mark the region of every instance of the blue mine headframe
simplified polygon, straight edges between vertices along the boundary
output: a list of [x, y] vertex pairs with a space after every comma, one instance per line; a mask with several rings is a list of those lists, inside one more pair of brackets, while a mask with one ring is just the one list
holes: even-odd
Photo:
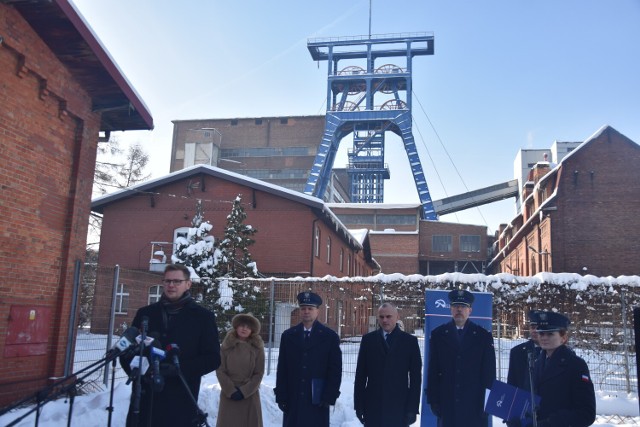
[[[434, 35], [429, 33], [403, 33], [382, 35], [313, 39], [308, 40], [308, 48], [313, 59], [317, 61], [326, 60], [328, 64], [326, 119], [324, 134], [304, 190], [306, 194], [322, 198], [329, 182], [336, 154], [341, 140], [349, 134], [353, 134], [353, 147], [349, 150], [347, 171], [352, 203], [380, 203], [384, 201], [384, 180], [391, 178], [384, 156], [385, 134], [388, 130], [401, 137], [410, 165], [422, 207], [422, 218], [429, 220], [437, 219], [412, 132], [412, 58], [418, 55], [432, 55], [434, 51]], [[400, 64], [390, 64], [385, 58], [399, 58]], [[345, 59], [345, 66], [339, 69], [338, 63]]]

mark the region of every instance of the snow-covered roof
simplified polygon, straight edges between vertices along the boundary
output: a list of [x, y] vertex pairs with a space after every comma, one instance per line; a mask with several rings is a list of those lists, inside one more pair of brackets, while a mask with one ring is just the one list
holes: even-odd
[[338, 208], [361, 209], [416, 209], [422, 206], [420, 203], [402, 204], [378, 203], [326, 203], [327, 206], [331, 208]]
[[359, 250], [363, 249], [362, 245], [355, 239], [344, 225], [338, 218], [325, 204], [321, 199], [254, 178], [209, 165], [196, 165], [171, 173], [162, 177], [157, 178], [102, 196], [92, 199], [91, 210], [102, 214], [104, 207], [121, 200], [139, 194], [154, 194], [156, 188], [190, 177], [203, 174], [215, 177], [269, 193], [293, 201], [300, 203], [320, 211], [327, 221], [335, 226], [337, 232], [343, 236], [347, 241]]

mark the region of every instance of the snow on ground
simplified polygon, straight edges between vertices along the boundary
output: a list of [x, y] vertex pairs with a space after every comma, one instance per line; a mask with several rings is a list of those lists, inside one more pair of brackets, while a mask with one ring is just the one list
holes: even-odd
[[[110, 390], [76, 397], [74, 402], [71, 427], [103, 427], [108, 425], [108, 413], [106, 409], [109, 405]], [[598, 413], [615, 414], [623, 416], [635, 416], [633, 424], [614, 424], [596, 421], [595, 427], [628, 427], [640, 425], [640, 417], [638, 417], [638, 398], [623, 396], [606, 396], [599, 392], [597, 396]], [[340, 397], [331, 412], [331, 427], [357, 427], [361, 426], [353, 410], [353, 376], [343, 377]], [[273, 391], [275, 384], [275, 374], [265, 376], [260, 389], [262, 404], [264, 427], [277, 427], [282, 425], [282, 416], [275, 402]], [[215, 373], [204, 376], [199, 397], [199, 407], [208, 414], [208, 424], [215, 427], [220, 390]], [[43, 427], [55, 427], [66, 425], [69, 409], [68, 400], [63, 399], [45, 404], [40, 415], [39, 425]], [[120, 381], [114, 388], [112, 426], [124, 426], [129, 403], [131, 387]], [[0, 417], [0, 425], [6, 426], [28, 410], [22, 409]], [[31, 415], [15, 425], [19, 427], [34, 427], [35, 415]], [[501, 420], [496, 418], [493, 422], [493, 427], [500, 427], [504, 425]], [[420, 426], [419, 419], [413, 426]]]

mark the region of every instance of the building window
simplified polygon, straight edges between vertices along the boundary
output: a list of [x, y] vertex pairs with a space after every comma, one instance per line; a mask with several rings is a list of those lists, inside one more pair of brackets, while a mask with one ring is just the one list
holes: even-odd
[[351, 254], [348, 254], [347, 261], [347, 275], [351, 275]]
[[119, 284], [116, 291], [116, 295], [115, 314], [127, 314], [128, 307], [129, 301], [129, 294], [126, 289], [124, 284]]
[[163, 292], [163, 286], [161, 285], [157, 285], [149, 287], [148, 302], [149, 305], [159, 301], [161, 296]]
[[342, 214], [337, 216], [343, 224], [355, 225], [359, 225], [363, 224], [367, 225], [374, 224], [374, 214]]
[[432, 252], [452, 252], [452, 235], [433, 235], [432, 238]]
[[479, 235], [460, 235], [460, 252], [480, 252], [480, 242], [481, 240]]
[[288, 118], [280, 118], [280, 124], [286, 125], [287, 123], [288, 125]]
[[326, 260], [327, 264], [330, 264], [331, 260], [331, 238], [329, 237], [327, 237], [326, 251]]
[[383, 225], [409, 225], [416, 226], [417, 215], [377, 215], [377, 223]]
[[314, 255], [319, 258], [320, 252], [320, 229], [317, 225], [315, 229], [314, 249]]
[[231, 126], [237, 126], [238, 124], [238, 119], [232, 119], [231, 122]]
[[187, 240], [189, 229], [188, 227], [181, 227], [174, 230], [173, 245], [173, 249], [172, 253], [176, 254], [175, 253], [178, 248], [180, 244], [187, 244]]
[[261, 119], [255, 119], [255, 125], [262, 125], [263, 120]]
[[339, 264], [340, 272], [343, 272], [344, 270], [344, 250], [342, 247], [340, 250]]

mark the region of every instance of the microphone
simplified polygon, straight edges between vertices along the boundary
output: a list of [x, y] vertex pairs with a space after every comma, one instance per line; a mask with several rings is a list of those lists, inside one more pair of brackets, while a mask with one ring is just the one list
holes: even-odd
[[179, 372], [180, 370], [180, 364], [179, 360], [180, 350], [178, 345], [174, 343], [172, 343], [166, 346], [166, 350], [168, 354], [172, 359], [173, 364], [175, 365]]
[[143, 340], [146, 339], [148, 330], [149, 322], [149, 318], [148, 316], [144, 316], [142, 317], [141, 326], [141, 335]]
[[107, 357], [115, 356], [125, 352], [131, 349], [135, 342], [138, 334], [138, 329], [134, 326], [127, 328], [123, 334], [107, 353]]
[[[149, 357], [153, 368], [152, 379], [152, 387], [154, 392], [161, 392], [163, 389], [165, 384], [165, 380], [160, 371], [160, 362], [165, 359], [166, 355], [164, 350], [161, 349], [161, 345], [158, 339], [154, 339], [153, 344], [150, 348], [150, 353]], [[151, 336], [155, 334], [153, 332], [149, 334]]]
[[[149, 362], [149, 351], [148, 347], [155, 341], [154, 336], [159, 336], [160, 335], [154, 332], [145, 337], [143, 342], [142, 334], [135, 337], [136, 348], [141, 346], [141, 343], [145, 344], [140, 349], [140, 353], [135, 355], [129, 365], [131, 374], [126, 384], [129, 384], [132, 380], [138, 376], [138, 372], [141, 375], [145, 375], [150, 365]], [[143, 328], [144, 326], [144, 319], [143, 321]]]

